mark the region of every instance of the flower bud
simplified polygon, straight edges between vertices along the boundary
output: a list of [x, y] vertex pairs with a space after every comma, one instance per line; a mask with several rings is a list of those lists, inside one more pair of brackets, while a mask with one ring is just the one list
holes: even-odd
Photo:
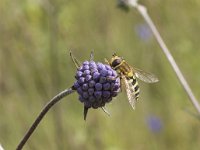
[[107, 65], [100, 63], [96, 63], [93, 61], [85, 61], [77, 70], [75, 78], [76, 78], [76, 80], [73, 86], [73, 88], [78, 91], [77, 92], [79, 95], [79, 100], [84, 104], [84, 108], [88, 109], [92, 107], [94, 109], [105, 106], [105, 104], [111, 101], [113, 97], [117, 96], [120, 90], [120, 80], [118, 76], [117, 78], [117, 74], [116, 71], [112, 69], [109, 65]]

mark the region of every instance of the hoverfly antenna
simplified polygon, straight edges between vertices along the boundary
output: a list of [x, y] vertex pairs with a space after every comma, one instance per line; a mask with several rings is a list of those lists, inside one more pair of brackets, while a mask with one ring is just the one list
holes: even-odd
[[113, 55], [113, 57], [116, 56], [116, 53], [113, 53], [112, 57]]
[[70, 56], [72, 56], [72, 54], [71, 50], [69, 50]]

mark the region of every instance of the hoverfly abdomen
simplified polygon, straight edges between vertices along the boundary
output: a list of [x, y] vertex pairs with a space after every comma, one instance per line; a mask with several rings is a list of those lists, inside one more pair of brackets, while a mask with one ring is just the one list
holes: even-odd
[[133, 96], [134, 94], [135, 99], [138, 100], [139, 96], [140, 89], [137, 81], [135, 76], [131, 76], [133, 77], [126, 77], [128, 82], [130, 91], [132, 94]]

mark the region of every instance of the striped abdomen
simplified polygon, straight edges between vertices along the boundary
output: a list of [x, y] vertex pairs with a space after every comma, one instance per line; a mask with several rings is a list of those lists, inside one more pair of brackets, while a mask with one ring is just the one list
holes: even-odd
[[129, 90], [132, 96], [133, 97], [134, 97], [137, 101], [139, 97], [139, 93], [140, 91], [139, 86], [135, 76], [131, 76], [133, 77], [126, 77], [127, 80], [129, 85]]
[[125, 84], [128, 97], [130, 101], [129, 102], [132, 103], [131, 101], [138, 100], [139, 96], [139, 86], [133, 71], [129, 65], [124, 61], [122, 61], [120, 65], [116, 66], [115, 69], [116, 70], [126, 78]]

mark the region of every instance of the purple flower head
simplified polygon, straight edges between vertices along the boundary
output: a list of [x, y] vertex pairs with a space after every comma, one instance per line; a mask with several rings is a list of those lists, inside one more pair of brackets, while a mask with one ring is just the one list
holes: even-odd
[[138, 25], [137, 25], [135, 29], [138, 35], [141, 39], [142, 40], [145, 42], [148, 42], [151, 38], [152, 40], [152, 36], [153, 36], [151, 31], [149, 27], [145, 24], [140, 24]]
[[[88, 109], [90, 108], [94, 108], [94, 109], [105, 106], [105, 104], [111, 101], [113, 97], [117, 96], [120, 90], [120, 84], [119, 79], [115, 70], [114, 70], [109, 66], [101, 63], [97, 63], [93, 61], [85, 61], [77, 70], [75, 78], [76, 78], [76, 80], [73, 86], [73, 89], [77, 90], [77, 92], [79, 95], [79, 100], [84, 104], [84, 108]], [[85, 115], [88, 113], [86, 112], [87, 113], [83, 115]]]
[[162, 121], [160, 120], [161, 119], [155, 116], [148, 116], [147, 121], [146, 119], [148, 127], [153, 133], [157, 133], [160, 132], [163, 126]]

